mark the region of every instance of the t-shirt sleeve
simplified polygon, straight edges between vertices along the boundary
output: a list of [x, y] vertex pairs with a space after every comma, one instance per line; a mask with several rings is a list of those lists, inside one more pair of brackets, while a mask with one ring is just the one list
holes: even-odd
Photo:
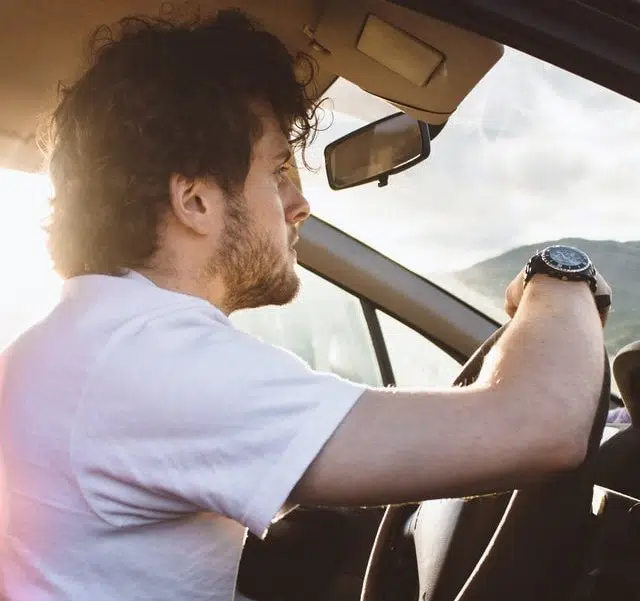
[[191, 311], [182, 315], [157, 319], [137, 329], [115, 336], [93, 366], [75, 422], [72, 443], [72, 458], [77, 479], [91, 508], [109, 522], [124, 525], [147, 520], [161, 519], [199, 510], [216, 512], [242, 523], [258, 536], [263, 536], [300, 478], [366, 388], [328, 373], [315, 372], [293, 354], [260, 341], [225, 323]]

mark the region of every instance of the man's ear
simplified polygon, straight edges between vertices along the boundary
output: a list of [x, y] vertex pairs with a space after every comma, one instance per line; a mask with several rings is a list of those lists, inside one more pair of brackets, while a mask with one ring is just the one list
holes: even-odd
[[221, 223], [224, 195], [218, 185], [213, 181], [196, 178], [188, 178], [179, 174], [172, 174], [169, 185], [172, 211], [176, 220], [185, 227], [200, 235], [207, 235], [217, 226]]

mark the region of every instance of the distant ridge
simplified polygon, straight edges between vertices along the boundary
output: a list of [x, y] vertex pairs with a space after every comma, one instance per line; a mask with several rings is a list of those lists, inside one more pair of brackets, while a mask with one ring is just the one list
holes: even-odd
[[613, 289], [614, 295], [613, 309], [605, 333], [608, 350], [613, 353], [629, 342], [640, 340], [640, 241], [621, 242], [613, 241], [600, 241], [575, 238], [564, 238], [516, 248], [496, 257], [481, 262], [467, 269], [457, 272], [454, 276], [471, 289], [490, 298], [501, 305], [505, 287], [524, 265], [531, 255], [551, 244], [563, 244], [578, 247], [589, 254], [597, 268], [603, 273]]

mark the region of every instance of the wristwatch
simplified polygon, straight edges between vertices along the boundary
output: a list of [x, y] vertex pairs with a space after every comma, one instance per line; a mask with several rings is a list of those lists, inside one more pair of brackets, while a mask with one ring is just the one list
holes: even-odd
[[587, 283], [593, 293], [598, 310], [602, 312], [611, 305], [611, 297], [607, 294], [598, 294], [597, 288], [596, 271], [588, 255], [575, 247], [560, 245], [552, 245], [532, 256], [525, 267], [524, 282], [525, 287], [535, 274], [544, 274], [565, 281], [583, 281]]

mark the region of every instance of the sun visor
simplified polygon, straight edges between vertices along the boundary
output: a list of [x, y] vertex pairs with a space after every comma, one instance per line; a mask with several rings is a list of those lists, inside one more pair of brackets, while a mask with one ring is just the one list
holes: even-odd
[[314, 30], [308, 32], [313, 39], [314, 55], [322, 69], [341, 75], [366, 91], [389, 101], [416, 118], [435, 124], [444, 123], [464, 98], [501, 57], [504, 49], [502, 45], [472, 33], [382, 0], [327, 0], [323, 14]]

